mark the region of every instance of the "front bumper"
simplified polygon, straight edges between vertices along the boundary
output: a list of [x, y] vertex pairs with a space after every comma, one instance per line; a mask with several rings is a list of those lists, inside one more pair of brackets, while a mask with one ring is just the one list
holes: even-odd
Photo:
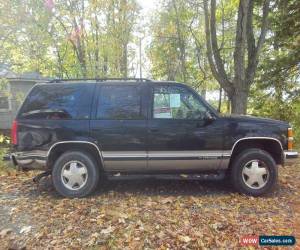
[[285, 161], [286, 164], [291, 163], [295, 162], [295, 161], [298, 157], [298, 152], [294, 151], [284, 151]]

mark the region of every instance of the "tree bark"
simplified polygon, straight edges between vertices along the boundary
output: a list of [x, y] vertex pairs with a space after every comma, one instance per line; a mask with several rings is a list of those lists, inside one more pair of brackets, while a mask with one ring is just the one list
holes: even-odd
[[236, 27], [236, 38], [235, 42], [234, 59], [234, 80], [233, 84], [236, 89], [241, 89], [245, 88], [245, 63], [246, 41], [246, 34], [247, 28], [246, 30], [247, 22], [247, 16], [249, 5], [249, 0], [240, 0], [239, 8], [238, 13], [238, 17]]
[[219, 113], [221, 111], [222, 101], [222, 89], [220, 86], [219, 91], [219, 95], [218, 108]]
[[226, 98], [227, 96], [226, 101], [226, 106], [227, 108], [226, 112], [229, 113], [230, 113], [230, 108], [231, 106], [230, 99], [226, 93]]
[[236, 114], [246, 114], [247, 108], [247, 99], [249, 95], [249, 91], [242, 90], [236, 89], [235, 93], [232, 95], [231, 100], [231, 113]]
[[[192, 28], [190, 26], [190, 30], [192, 35], [193, 36], [196, 48], [195, 49], [195, 53], [197, 61], [198, 66], [200, 71], [201, 71], [203, 76], [203, 80], [202, 80], [200, 85], [201, 87], [201, 95], [205, 100], [206, 98], [206, 93], [207, 91], [206, 82], [208, 78], [207, 76], [207, 72], [204, 69], [201, 64], [201, 49], [202, 49], [199, 41], [195, 33], [194, 33]], [[207, 64], [206, 63], [206, 61], [203, 62], [203, 65]], [[202, 55], [202, 56], [204, 59], [205, 60], [206, 57]]]

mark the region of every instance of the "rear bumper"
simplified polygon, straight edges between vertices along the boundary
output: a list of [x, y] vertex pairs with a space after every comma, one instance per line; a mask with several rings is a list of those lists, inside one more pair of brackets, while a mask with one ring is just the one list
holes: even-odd
[[294, 151], [284, 151], [285, 161], [286, 164], [295, 162], [295, 161], [298, 157], [298, 152]]
[[35, 153], [37, 152], [31, 153], [19, 152], [17, 153], [13, 153], [8, 156], [6, 156], [6, 159], [10, 158], [9, 159], [12, 163], [14, 165], [20, 170], [45, 170], [46, 168], [47, 156], [41, 153]]

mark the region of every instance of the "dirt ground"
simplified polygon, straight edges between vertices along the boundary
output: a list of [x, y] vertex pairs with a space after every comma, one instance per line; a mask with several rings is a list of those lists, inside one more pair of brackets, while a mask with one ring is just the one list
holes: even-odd
[[66, 199], [59, 196], [52, 187], [50, 178], [43, 179], [39, 186], [32, 182], [32, 175], [21, 173], [0, 173], [0, 249], [99, 249], [226, 249], [241, 249], [240, 240], [243, 235], [294, 235], [300, 242], [300, 161], [280, 169], [279, 185], [272, 194], [258, 198], [250, 197], [238, 194], [224, 181], [205, 182], [193, 181], [150, 180], [128, 181], [112, 181], [98, 188], [97, 192], [91, 197], [82, 199]]

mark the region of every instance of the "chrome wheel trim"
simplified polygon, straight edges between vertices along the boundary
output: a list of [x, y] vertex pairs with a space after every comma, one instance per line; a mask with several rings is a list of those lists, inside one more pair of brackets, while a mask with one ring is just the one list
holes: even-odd
[[264, 187], [268, 182], [270, 174], [267, 165], [263, 162], [259, 160], [252, 160], [248, 162], [243, 166], [242, 175], [243, 181], [245, 185], [252, 189], [260, 189]]
[[85, 186], [87, 182], [88, 176], [88, 171], [86, 165], [79, 161], [68, 161], [63, 167], [61, 171], [61, 180], [63, 184], [67, 189], [72, 190], [78, 190]]

